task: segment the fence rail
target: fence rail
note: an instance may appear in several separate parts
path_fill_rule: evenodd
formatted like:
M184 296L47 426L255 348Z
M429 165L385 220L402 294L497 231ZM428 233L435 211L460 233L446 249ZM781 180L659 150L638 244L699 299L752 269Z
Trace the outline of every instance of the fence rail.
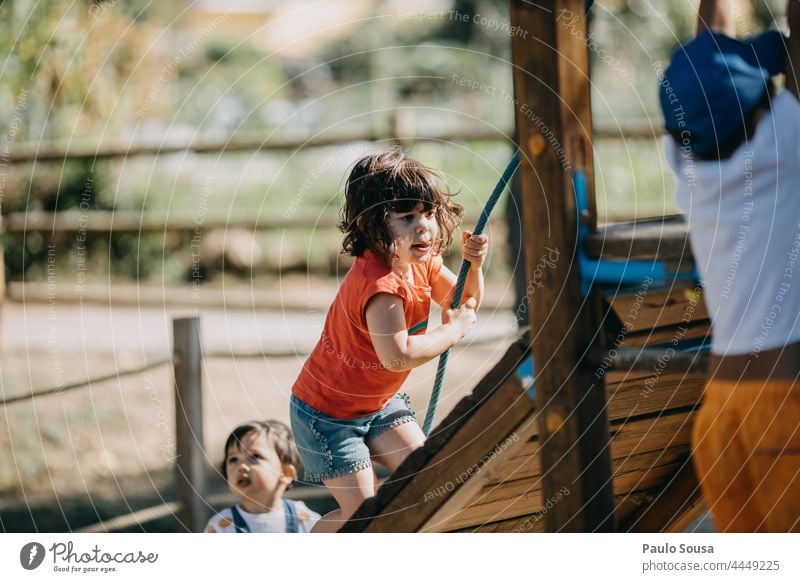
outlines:
M250 230L271 230L285 228L298 228L333 227L338 224L338 216L332 212L297 212L288 217L281 215L273 215L253 216L253 214L236 214L229 217L207 216L200 222L195 214L181 213L169 215L132 211L69 211L56 212L11 212L3 218L3 228L9 233L44 232L59 233L82 232L95 234L112 233L183 231L192 231L201 227L203 231L219 229L244 228Z
M263 132L256 134L238 134L219 139L198 139L190 141L169 140L142 142L95 142L70 140L61 142L33 143L17 143L7 157L7 164L17 164L35 162L62 162L68 159L109 159L148 155L153 156L184 152L202 154L253 151L285 151L332 146L355 142L397 142L406 144L422 141L446 142L461 141L495 141L511 143L514 133L513 128L499 128L495 127L453 130L420 134L407 130L410 125L402 115L397 115L392 131L378 132L363 131L359 132L325 133L303 137L265 137ZM646 120L626 125L606 126L595 128L593 135L595 139L652 139L663 134L663 129Z
M18 234L30 232L68 233L79 232L96 234L107 233L117 233L162 232L225 229L241 228L253 231L272 230L288 228L333 228L339 224L339 216L335 211L295 212L290 215L272 215L234 214L228 217L218 216L205 216L201 222L194 213L176 213L168 216L151 212L125 211L78 211L71 210L56 212L12 212L3 217L3 228L7 233ZM464 217L464 223L469 224L477 220L477 215ZM503 217L496 217L489 222L497 224L504 222Z

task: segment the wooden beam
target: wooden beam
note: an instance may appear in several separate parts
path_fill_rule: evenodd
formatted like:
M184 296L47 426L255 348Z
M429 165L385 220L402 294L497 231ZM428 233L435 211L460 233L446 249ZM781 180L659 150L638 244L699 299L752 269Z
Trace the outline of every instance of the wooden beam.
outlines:
M511 26L528 33L512 37L516 119L522 153L521 176L528 279L542 282L531 299L531 345L536 367L537 406L540 411L540 434L542 439L543 495L548 499L564 488L570 493L544 516L547 531L614 531L614 510L604 386L590 371L579 364L599 323L591 321L579 292L579 276L575 265L577 218L571 179L574 171L584 171L593 201L592 133L584 0L544 0L537 3L511 0ZM554 268L543 269L538 266L543 257L559 257ZM591 227L593 216L584 217Z

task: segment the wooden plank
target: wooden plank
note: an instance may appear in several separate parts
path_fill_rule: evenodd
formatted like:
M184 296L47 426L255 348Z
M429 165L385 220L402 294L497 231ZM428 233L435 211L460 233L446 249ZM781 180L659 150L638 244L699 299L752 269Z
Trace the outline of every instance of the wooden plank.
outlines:
M667 343L677 338L682 341L706 338L710 340L711 336L711 328L710 321L701 321L693 323L688 326L679 326L663 327L652 330L644 330L640 332L625 334L623 339L618 346L623 348L643 346Z
M692 421L696 410L689 410L670 414L634 420L614 427L612 441L614 445L614 454L617 458L640 452L671 447L690 442Z
M635 382L618 383L620 374L610 376L615 381L608 384L609 402L609 416L613 427L622 425L622 421L627 421L629 427L635 427L636 415L642 416L643 430L649 430L653 422L652 414L658 412L660 418L671 426L685 430L686 420L685 411L699 405L701 399L705 381L703 376L685 376L668 374L658 377L651 374L635 376ZM526 442L509 462L518 466L531 462L531 457L539 452L538 442L535 438ZM651 385L645 381L653 379L651 394L647 392ZM683 415L676 419L673 415L674 410Z
M641 476L658 467L674 464L688 457L690 450L690 446L687 442L667 449L658 449L617 457L614 461L614 469L615 489L617 494L633 490L646 489L635 484L636 475ZM526 470L508 474L505 478L499 473L479 494L475 495L472 501L467 507L475 507L483 504L505 499L510 500L515 498L531 489L531 483L535 484L542 474L539 462L534 462L529 464Z
M543 483L547 498L566 486L572 493L545 515L548 531L613 531L613 503L610 479L611 465L607 447L608 427L602 382L595 382L590 371L576 364L589 345L598 323L591 320L579 292L579 275L568 259L575 256L575 236L577 222L572 180L573 171L584 171L593 206L592 131L587 47L578 34L555 21L558 13L564 9L580 16L578 26L586 33L583 0L550 0L534 3L517 0L511 1L511 25L530 34L512 36L516 121L522 155L520 174L526 246L526 272L530 281L536 272L543 285L530 300L531 348L536 363L537 407L541 410L539 432L545 445L542 451L543 464L549 468ZM551 256L554 248L562 259L553 268L537 273L537 264L542 256ZM590 223L594 220L591 214L584 218Z
M686 457L685 455L675 462L670 464L655 466L647 470L628 474L621 475L614 480L614 489L615 495L620 495L635 491L641 491L661 486L685 461Z
M466 507L460 514L443 525L442 531L450 531L480 524L533 514L542 510L546 499L542 494L540 486L528 485L527 489L518 493L515 497L489 500L485 503ZM614 483L616 495L646 490L659 486L669 475L673 474L683 461L672 464L654 467L649 470L620 476Z
M635 453L623 454L619 445L612 450L614 479L624 474L630 474L647 470L655 466L676 462L678 459L688 456L691 445L687 442L664 448L659 448L659 443L655 442L648 445L644 445ZM507 471L500 470L480 493L473 498L472 504L477 505L481 503L483 499L501 499L515 496L520 490L525 491L524 482L535 481L541 476L541 467L539 461L535 460L526 465L524 469ZM509 461L501 469L510 469L514 467Z
M473 475L455 491L445 499L441 506L422 525L419 531L438 531L442 523L446 522L472 501L477 493L489 482L504 464L505 459L517 453L519 449L523 446L535 431L536 426L535 417L528 417L512 432L518 437L507 445L502 456L498 455L482 466L477 474Z
M607 388L609 406L608 411L611 422L659 412L666 414L673 410L697 405L701 400L705 382L705 376L697 374L690 375L669 373L662 374L650 373L645 378L621 383L608 383Z
M562 503L569 499L571 495L560 498L556 496L545 498L540 485L527 482L524 489L519 490L516 495L509 497L487 499L486 503L465 507L458 516L443 525L443 531L450 531L493 521L498 521L542 511L547 499L552 500L550 512ZM685 455L677 461L628 474L623 474L613 480L615 495L626 494L634 491L650 489L659 485L677 470L684 463ZM506 492L506 488L498 488L498 491Z
M545 529L544 522L544 515L541 511L535 513L521 516L500 521L495 521L469 526L456 530L448 530L462 533L544 533Z
M542 492L541 483L532 483L528 482L524 490L519 491L515 497L496 499L483 503L466 507L461 513L442 525L441 531L452 531L468 527L474 527L481 524L535 514L543 510L545 499L556 499L556 496L545 498ZM561 501L568 499L572 495L567 495Z
M428 522L445 500L464 484L463 476L473 475L482 465L481 460L493 454L502 457L507 447L506 443L515 436L508 429L530 416L532 409L530 403L518 398L523 392L519 383L509 379L482 409L467 421L461 430L450 438L426 466L424 471L411 480L406 485L378 517L374 518L366 528L366 532L415 532Z
M668 478L689 455L690 419L694 411L686 411L672 415L642 419L626 423L618 427L611 442L614 469L613 486L616 495L657 487L664 480ZM477 523L491 519L499 519L499 515L510 517L538 511L536 504L546 499L541 493L540 470L540 457L536 455L538 443L530 442L525 445L528 456L522 459L518 457L507 460L496 476L473 501L445 525L447 530L458 529L472 522Z
M687 442L673 446L630 455L618 455L614 457L614 475L632 474L636 472L648 470L653 467L677 462L688 457L691 450L691 445ZM612 451L613 457L616 451Z
M676 260L683 264L688 264L693 261L688 236L688 231L684 217L679 215L644 221L637 221L600 227L588 238L586 249L589 255L598 258L655 258Z
M607 299L612 309L628 333L632 333L667 326L689 325L694 322L710 320L701 291L690 288L673 288L671 289L647 290L630 295L618 295Z
M691 433L691 420L693 412L683 412L631 421L617 428L611 442L611 457L616 460L625 459L633 455L657 451L663 451L678 447L686 446L689 442ZM494 484L513 479L523 479L534 478L540 474L539 444L537 439L524 444L518 454L508 459L489 483Z
M652 375L652 372L640 371L625 371L623 372L611 370L605 374L606 384L608 389L626 382L636 382L643 381Z
M616 349L607 352L601 359L600 354L592 356L592 362L608 362L613 369L620 370L656 370L660 372L676 372L690 374L704 373L707 369L710 356L708 351L683 351L671 344L650 347L644 346Z
M456 531L460 532L489 533L540 533L544 532L543 512L538 512L533 514L467 527ZM619 519L623 519L638 508L650 496L646 493L632 493L623 496L619 496L614 499L615 507L615 512Z
M515 426L532 413L533 406L526 396L513 372L528 353L524 345L518 342L511 345L503 357L478 384L472 394L462 399L448 415L434 430L421 448L413 452L379 490L377 496L366 501L339 531L346 532L375 531L414 531L444 500L440 497L427 500L424 512L407 511L402 514L388 515L404 504L418 505L424 501L426 492L434 491L441 485L442 471L455 471L454 460L469 468L508 435L509 429L503 430L499 421L507 422L507 426ZM485 450L472 458L468 456L481 448ZM453 477L457 476L465 469L458 469ZM505 436L495 436L505 431ZM517 421L509 422L519 415Z
M683 531L703 509L702 494L690 457L687 457L684 463L661 491L654 495L652 499L626 521L621 529L633 532L672 532Z
M486 405L481 409L486 413L474 415L464 426L429 462L424 471L411 480L406 485L378 517L374 518L366 528L367 532L389 531L394 532L418 532L424 524L428 522L445 500L463 485L464 479L480 469L481 460L491 455L502 456L510 439L515 438L507 432L509 427L530 416L531 408L527 403L519 400L514 401L498 392L490 402L499 402L497 407ZM510 393L514 389L520 394L519 385L509 381L504 386L503 392Z

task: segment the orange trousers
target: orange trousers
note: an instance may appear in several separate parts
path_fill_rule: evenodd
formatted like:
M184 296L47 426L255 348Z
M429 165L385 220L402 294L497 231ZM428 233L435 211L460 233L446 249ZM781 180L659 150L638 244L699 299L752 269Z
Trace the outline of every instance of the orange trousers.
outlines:
M717 532L800 532L800 382L775 380L736 382L711 379L707 384L702 407L696 416L692 437L694 463L705 501L710 510Z

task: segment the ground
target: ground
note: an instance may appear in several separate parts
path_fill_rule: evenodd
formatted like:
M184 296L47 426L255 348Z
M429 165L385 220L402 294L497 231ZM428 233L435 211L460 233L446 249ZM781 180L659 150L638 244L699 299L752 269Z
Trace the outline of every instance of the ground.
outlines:
M57 301L47 302L11 301L2 306L2 359L0 395L4 398L119 373L120 377L48 396L16 402L2 407L0 448L9 453L0 457L0 529L7 531L62 531L81 527L174 498L171 488L174 454L174 391L171 365L166 363L147 371L122 377L122 372L170 358L172 317L194 315L195 308L158 305L124 306L95 305ZM290 387L321 330L327 303L335 291L335 283L314 287L312 300L301 300L309 289L286 290L293 308L198 307L205 354L237 353L250 356L240 358L208 357L203 368L203 439L210 469L221 461L223 441L231 428L248 419L269 417L287 421ZM492 289L468 342L452 351L438 418L442 418L462 396L467 395L515 337L508 288ZM424 416L435 373L436 361L414 371L405 385L420 419ZM212 491L225 491L218 475L212 475ZM274 357L252 357L253 353L289 353L297 355Z

